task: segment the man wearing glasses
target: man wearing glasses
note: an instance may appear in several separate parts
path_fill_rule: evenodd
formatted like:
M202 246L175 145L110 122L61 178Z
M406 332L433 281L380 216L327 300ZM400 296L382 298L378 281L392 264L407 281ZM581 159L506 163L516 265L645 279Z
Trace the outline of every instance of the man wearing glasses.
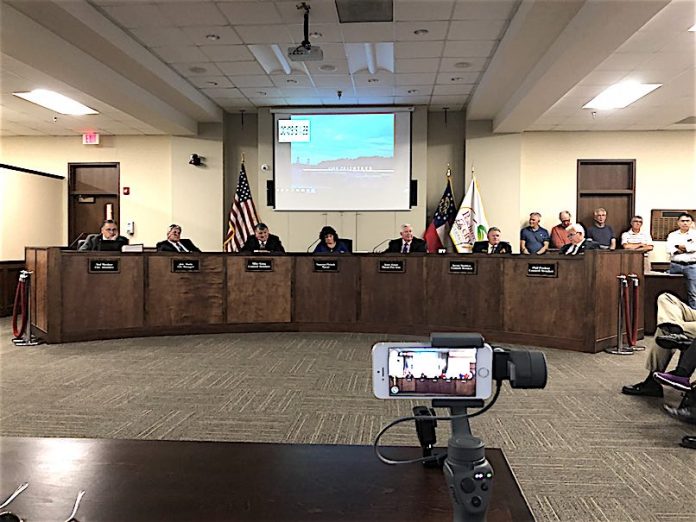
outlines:
M194 245L191 239L181 238L182 227L176 224L172 224L169 228L166 240L158 242L156 246L157 251L174 252L200 252L200 249Z
M578 223L573 223L566 228L567 236L570 242L562 247L559 253L565 255L575 256L583 253L587 250L593 250L598 248L598 245L593 240L585 238L585 232L583 226Z
M693 223L693 217L689 214L685 212L679 215L677 223L679 228L671 233L667 237L667 251L670 256L670 268L669 272L673 274L683 274L686 281L688 296L688 304L691 308L696 309L696 230L692 227Z
M105 220L102 224L101 229L99 234L90 234L79 249L81 251L121 251L121 247L129 243L128 238L118 235L118 225L112 220Z

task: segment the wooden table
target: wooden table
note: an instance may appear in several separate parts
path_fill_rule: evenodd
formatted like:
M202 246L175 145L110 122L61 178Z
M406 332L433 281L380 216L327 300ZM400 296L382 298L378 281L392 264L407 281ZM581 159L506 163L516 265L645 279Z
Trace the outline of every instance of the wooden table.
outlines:
M87 490L77 516L81 522L232 521L378 521L387 520L442 521L451 520L451 506L442 472L417 465L389 466L378 461L371 447L244 443L35 438L1 438L0 443L0 495L4 499L22 482L30 482L29 488L10 504L9 509L29 521L47 520L66 520L79 489ZM488 520L521 522L534 520L501 450L489 449L486 454L496 473ZM419 448L385 448L391 457L410 458L419 455Z

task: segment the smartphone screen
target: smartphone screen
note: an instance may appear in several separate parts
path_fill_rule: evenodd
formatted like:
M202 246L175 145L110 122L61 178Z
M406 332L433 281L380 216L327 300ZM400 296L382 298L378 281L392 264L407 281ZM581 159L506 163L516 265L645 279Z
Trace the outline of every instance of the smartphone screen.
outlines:
M427 348L389 347L388 355L389 397L403 396L416 397L475 397L477 390L476 380L477 372L477 348Z

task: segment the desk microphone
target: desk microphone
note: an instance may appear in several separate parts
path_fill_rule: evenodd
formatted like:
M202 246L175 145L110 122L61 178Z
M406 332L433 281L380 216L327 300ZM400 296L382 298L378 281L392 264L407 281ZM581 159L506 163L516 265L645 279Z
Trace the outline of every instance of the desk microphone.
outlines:
M379 247L380 247L389 241L390 241L390 238L387 238L378 244L372 249L372 253L375 253Z
M73 246L75 246L79 241L79 240L83 239L84 236L86 236L86 233L82 232L84 233L81 233L69 244L67 248L68 250L72 250Z
M313 248L320 240L320 238L318 238L315 240L307 247L306 252L309 253Z

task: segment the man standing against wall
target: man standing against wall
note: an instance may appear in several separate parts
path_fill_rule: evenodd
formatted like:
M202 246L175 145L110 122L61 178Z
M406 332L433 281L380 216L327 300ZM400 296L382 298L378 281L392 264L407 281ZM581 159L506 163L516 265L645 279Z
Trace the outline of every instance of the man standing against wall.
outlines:
M529 219L529 225L521 230L520 235L520 250L522 254L533 254L540 255L545 253L549 247L550 236L547 230L540 226L541 213L535 212L531 212Z
M679 215L677 223L679 228L668 235L667 240L667 251L670 256L670 273L677 274L683 274L686 282L688 295L688 304L691 308L696 309L696 230L692 227L693 223L693 217L689 214L685 212Z
M612 227L606 224L607 216L606 209L600 207L594 210L594 225L588 228L587 234L586 238L591 239L597 243L601 249L616 250L616 238Z
M571 213L566 210L559 213L559 217L560 223L552 228L550 236L551 238L551 248L560 249L565 245L571 243L571 241L568 236L567 228L571 225Z

